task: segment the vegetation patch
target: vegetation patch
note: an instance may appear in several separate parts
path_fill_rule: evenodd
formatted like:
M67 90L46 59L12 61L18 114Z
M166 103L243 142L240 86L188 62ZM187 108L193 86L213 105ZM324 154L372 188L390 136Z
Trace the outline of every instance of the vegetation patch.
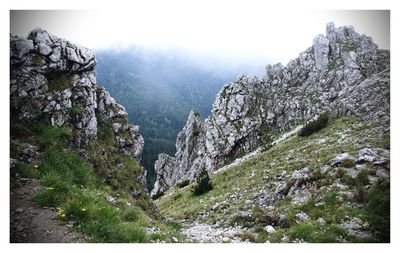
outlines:
M197 175L195 183L192 189L193 194L196 195L201 195L213 189L207 170L203 167L200 171L198 177Z
M189 185L190 181L191 180L185 179L187 180L183 180L177 184L178 189L179 188L182 188L188 185Z
M322 113L317 119L310 122L305 125L300 131L298 135L302 137L308 136L314 133L319 131L327 126L329 119L327 113Z
M70 113L71 115L71 117L75 117L80 115L82 113L82 109L78 106L73 106Z
M110 123L104 121L102 117L99 113L96 113L96 117L98 125L97 127L98 131L98 139L99 139L103 142L109 144L113 144L114 142L114 134L113 129Z
M62 91L68 88L72 88L74 84L74 80L73 75L68 74L68 73L59 72L55 72L55 73L46 76L46 77L48 81L48 85L49 91Z
M374 232L378 239L378 241L386 242L390 242L390 184L389 180L383 180L380 180L367 196L367 210L366 208L369 224L370 222L371 230Z
M41 190L32 198L35 204L42 207L54 207L58 209L58 217L63 222L73 224L76 229L88 235L92 242L149 242L156 238L161 238L165 241L171 241L171 235L181 239L180 234L173 227L161 222L153 211L153 206L146 196L141 195L133 197L134 192L142 192L145 188L134 180L142 173L142 169L136 160L130 157L118 154L111 146L107 145L107 139L100 139L91 142L88 148L84 150L68 148L68 143L72 133L70 128L58 128L43 124L20 124L14 125L14 136L18 136L13 143L13 153L18 152L18 145L19 139L30 140L33 144L38 146L41 152L40 163L33 165L17 163L14 172L21 176L41 178ZM158 235L146 234L145 227L155 227L159 229ZM81 152L86 152L93 156L98 163L90 163L91 159L85 159ZM104 180L108 175L110 180ZM113 201L111 196L116 196ZM116 164L121 164L120 168Z
M370 184L369 177L368 179L369 173L366 171L368 170L363 170L359 172L356 178L356 181L358 185L364 186Z

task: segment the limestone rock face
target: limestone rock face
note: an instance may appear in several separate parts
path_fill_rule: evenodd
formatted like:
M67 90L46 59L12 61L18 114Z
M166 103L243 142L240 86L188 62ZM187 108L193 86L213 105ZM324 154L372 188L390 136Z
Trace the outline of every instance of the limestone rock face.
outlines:
M329 63L329 56L328 58L329 50L329 40L323 35L319 35L314 39L313 44L314 56L315 62L315 66L317 70L323 70L327 68Z
M182 131L178 133L176 145L177 152L176 152L175 157L171 157L165 154L160 154L157 161L155 163L155 171L157 175L156 183L151 193L152 197L158 196L173 186L182 181L187 180L195 180L197 173L204 164L205 160L204 158L205 150L205 137L204 124L197 113L196 114L192 111L190 114L185 126Z
M28 39L21 38L16 36L10 36L10 85L11 117L16 120L44 121L58 127L65 126L72 127L74 137L71 141L72 146L83 147L87 145L91 139L96 139L99 130L98 125L99 119L118 128L114 127L115 145L122 153L140 158L144 142L142 137L139 133L139 127L129 124L125 108L117 103L104 88L96 83L96 75L95 71L96 61L94 53L88 49L76 46L66 40L54 36L41 29L36 29L29 33Z
M169 181L171 187L184 178L192 181L198 167L205 166L207 170L213 171L235 159L257 148L261 142L261 132L272 131L280 132L285 131L324 112L328 112L331 116L352 115L362 117L368 120L377 121L384 125L389 125L390 118L388 114L390 103L390 51L379 49L369 36L357 34L352 26L336 27L333 23L329 23L326 28L326 35L319 35L315 38L311 47L300 53L299 57L291 61L285 67L281 64L268 65L264 76L261 80L241 74L236 81L226 84L218 94L212 108L212 115L205 119L204 123L196 122L202 129L201 134L194 139L194 127L187 127L194 115L189 116L188 122L178 137L176 143L178 152L175 157L173 172L167 175L173 175L174 179ZM157 178L169 178L160 169L157 173Z
M167 190L176 183L177 179L178 179L176 175L174 174L176 165L174 156L173 158L165 154L159 154L158 159L155 163L155 170L157 174L157 179L153 189L150 196L154 197L158 196Z
M96 61L94 53L90 50L82 47L78 47L63 39L52 35L41 29L32 30L27 39L11 36L10 41L10 85L11 117L17 120L26 121L44 121L58 127L65 126L72 127L74 137L71 141L71 145L77 147L85 147L91 139L96 139L99 131L98 127L99 119L113 126L115 140L114 145L124 154L140 158L144 143L138 127L128 123L127 114L124 107L118 104L103 87L96 83L95 69Z

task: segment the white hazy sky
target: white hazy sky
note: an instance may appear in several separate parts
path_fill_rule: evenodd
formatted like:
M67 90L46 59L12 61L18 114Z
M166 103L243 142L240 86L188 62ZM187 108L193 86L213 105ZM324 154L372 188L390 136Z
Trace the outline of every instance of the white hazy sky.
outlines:
M178 48L196 57L210 57L218 61L240 62L244 64L274 63L279 62L285 63L294 58L312 44L313 38L320 33L325 34L325 25L332 20L337 26L344 25L353 25L357 32L366 34L373 37L374 41L382 48L389 49L390 21L390 11L345 11L269 9L266 5L247 4L220 4L206 5L181 2L175 6L171 1L159 2L156 9L152 1L144 1L140 4L133 5L129 8L106 10L32 11L26 10L10 11L10 25L11 33L22 36L27 36L28 32L36 27L41 27L53 34L67 39L77 44L93 49L105 49L113 47L125 47L131 45L138 45L155 49L174 49Z

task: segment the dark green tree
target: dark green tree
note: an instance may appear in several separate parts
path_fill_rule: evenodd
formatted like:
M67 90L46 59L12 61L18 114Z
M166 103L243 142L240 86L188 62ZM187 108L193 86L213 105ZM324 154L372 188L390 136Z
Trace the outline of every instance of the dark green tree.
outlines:
M194 195L201 195L213 189L212 183L211 183L207 170L206 171L205 167L202 167L199 173L196 178L196 181L192 189L192 191Z

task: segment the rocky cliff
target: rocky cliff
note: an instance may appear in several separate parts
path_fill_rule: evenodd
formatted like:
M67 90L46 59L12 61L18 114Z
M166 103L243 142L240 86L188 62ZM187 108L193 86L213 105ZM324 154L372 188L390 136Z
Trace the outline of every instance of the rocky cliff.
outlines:
M139 160L143 149L144 141L139 132L139 127L128 123L127 114L124 107L117 103L104 88L96 83L96 75L95 71L96 61L94 53L88 49L75 46L68 41L52 35L41 29L34 29L29 35L27 39L14 36L10 37L10 101L11 123L12 130L17 123L28 123L47 124L55 127L71 129L71 137L68 144L72 148L87 148L91 140L96 141L101 127L111 130L108 134L113 139L110 143L112 152L135 158ZM145 184L145 172L142 168L141 174L137 176L140 184ZM117 165L121 165L121 161L108 161L110 170ZM99 163L93 158L86 154L87 159ZM20 146L12 137L11 142ZM109 175L110 171L104 173ZM142 191L145 187L140 187ZM13 157L17 159L21 157Z
M128 123L127 114L123 106L117 103L104 88L96 83L95 69L96 61L94 53L86 48L78 47L63 39L54 36L41 29L36 29L29 34L28 39L12 36L10 42L10 93L12 118L23 121L36 121L43 120L54 126L72 126L74 138L70 140L72 145L76 147L85 147L91 139L96 139L98 132L98 121L102 120L111 124L115 135L115 145L121 153L139 158L142 152L144 141L139 132L139 127Z
M388 114L390 102L390 51L379 49L369 36L357 34L351 26L337 27L331 22L326 28L326 35L319 35L313 40L313 45L285 66L278 64L266 67L266 74L261 80L244 75L239 76L236 81L226 84L218 94L212 108L212 115L203 122L194 113L190 114L186 125L178 135L176 144L177 152L174 158L161 153L155 164L157 179L151 196L157 196L183 180L193 181L200 167L204 166L210 171L214 171L224 165L266 143L274 134L290 129L326 111L331 117L353 115L386 125L391 121Z

